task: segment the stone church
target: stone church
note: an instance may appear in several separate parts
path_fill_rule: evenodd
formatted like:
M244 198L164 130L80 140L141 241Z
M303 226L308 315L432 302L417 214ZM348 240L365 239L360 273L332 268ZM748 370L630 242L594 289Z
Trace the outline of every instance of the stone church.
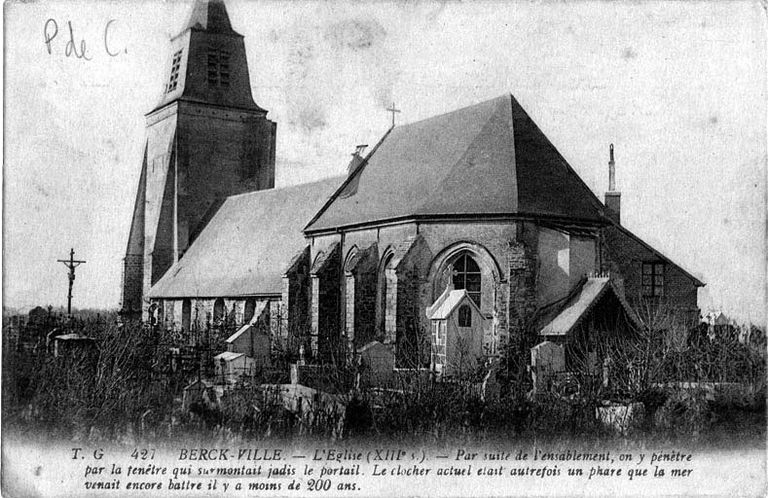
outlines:
M565 337L602 302L632 316L631 308L643 302L669 305L692 321L698 320L697 289L704 284L620 224L620 194L615 187L615 161L610 146L609 187L603 203L586 185L513 95L509 94L414 123L391 127L367 154L354 153L346 176L290 187L274 188L276 125L252 97L243 37L234 30L222 1L198 1L182 31L171 41L163 95L147 117L146 145L123 270L122 312L154 321L167 329L188 331L227 323L261 336L258 355L301 352L311 361L327 361L378 344L391 356L394 367L436 367L436 352L444 341L430 320L457 320L454 328L470 332L471 355L495 357L504 343L542 316L541 333Z

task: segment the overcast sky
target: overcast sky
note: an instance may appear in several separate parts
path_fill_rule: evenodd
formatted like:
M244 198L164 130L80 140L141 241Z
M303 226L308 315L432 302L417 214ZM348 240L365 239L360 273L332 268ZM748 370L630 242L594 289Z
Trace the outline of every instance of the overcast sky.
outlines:
M411 122L511 92L600 199L607 186L608 144L615 143L623 224L708 284L699 296L702 309L719 308L743 320L765 321L766 15L759 2L528 3L500 2L473 4L415 2L354 4L298 2L228 2L233 28L245 36L254 98L278 124L277 183L283 186L343 173L356 143L376 143L392 119L385 109L393 100L402 111L397 122ZM146 114L159 101L170 56L168 38L178 33L189 13L190 4L169 2L115 3L42 2L5 4L4 301L5 306L66 305L66 269L54 260L66 257L71 246L86 263L77 270L75 307L117 307L120 295L121 268L141 164ZM79 54L84 39L88 60L66 55L70 21ZM59 32L47 48L44 35L47 20L54 19ZM111 56L105 52L104 33L109 21L108 38Z

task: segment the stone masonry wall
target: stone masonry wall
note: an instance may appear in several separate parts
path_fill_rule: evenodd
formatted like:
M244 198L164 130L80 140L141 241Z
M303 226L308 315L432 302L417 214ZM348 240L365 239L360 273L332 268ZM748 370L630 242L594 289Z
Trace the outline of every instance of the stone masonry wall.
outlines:
M516 241L510 242L507 255L508 281L508 310L507 317L509 340L517 340L528 325L531 318L536 309L536 294L537 262L535 251L538 245L537 241L538 235L537 227L531 223L520 223Z

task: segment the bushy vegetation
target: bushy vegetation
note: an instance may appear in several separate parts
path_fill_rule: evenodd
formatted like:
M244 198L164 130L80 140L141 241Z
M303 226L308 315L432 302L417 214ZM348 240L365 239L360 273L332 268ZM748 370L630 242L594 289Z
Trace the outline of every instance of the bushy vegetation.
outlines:
M387 384L360 384L358 364L345 360L332 369L308 365L310 384L327 395L305 397L303 406L290 406L273 386L286 383L288 360L274 362L282 371L265 369L252 372L217 392L213 401L196 400L183 408L183 389L196 379L210 378L212 350L188 349L193 368L179 362L183 352L158 330L140 323L120 325L99 315L68 326L94 339L99 349L74 350L58 357L52 355L48 337L39 335L33 348L7 350L4 362L4 428L70 439L106 439L117 442L190 436L247 439L310 437L333 438L384 438L405 441L420 440L434 442L461 439L477 441L616 437L595 415L605 401L643 403L646 423L627 436L667 442L676 438L710 438L718 426L740 430L733 420L757 420L761 428L765 396L765 344L743 339L729 329L713 335L709 330L686 331L669 324L645 320L646 327L627 337L601 336L595 331L600 357L610 356L610 382L584 366L549 391L532 393L530 375L526 368L530 348L537 339L532 333L511 342L497 361L476 360L474 367L450 378L437 379L422 367L424 359L418 354L413 368L399 371ZM744 416L748 409L758 417ZM752 436L765 433L749 429Z

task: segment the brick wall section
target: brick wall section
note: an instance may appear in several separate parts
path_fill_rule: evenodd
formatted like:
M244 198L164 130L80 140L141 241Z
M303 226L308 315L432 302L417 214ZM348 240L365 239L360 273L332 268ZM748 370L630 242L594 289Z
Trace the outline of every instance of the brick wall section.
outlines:
M514 340L520 337L520 333L524 330L536 309L536 293L537 263L535 251L538 245L537 241L538 231L536 226L530 223L520 223L516 241L510 243L507 254L508 282L509 289L508 294L507 316L508 330L508 340Z
M508 315L507 311L509 303L509 285L506 275L501 282L496 283L495 301L494 306L493 325L484 338L484 351L486 355L493 356L498 355L501 351L501 347L507 342L509 337L508 322Z
M436 321L432 323L432 346L431 368L439 375L444 372L446 361L447 335L445 321Z
M603 270L616 274L620 277L625 296L631 306L638 307L647 302L642 296L642 262L663 262L659 256L632 237L617 227L608 227L602 230ZM658 302L666 306L669 306L680 314L681 318L695 322L698 318L699 312L697 299L698 295L697 288L693 280L682 271L675 264L665 263L664 286L665 297Z

